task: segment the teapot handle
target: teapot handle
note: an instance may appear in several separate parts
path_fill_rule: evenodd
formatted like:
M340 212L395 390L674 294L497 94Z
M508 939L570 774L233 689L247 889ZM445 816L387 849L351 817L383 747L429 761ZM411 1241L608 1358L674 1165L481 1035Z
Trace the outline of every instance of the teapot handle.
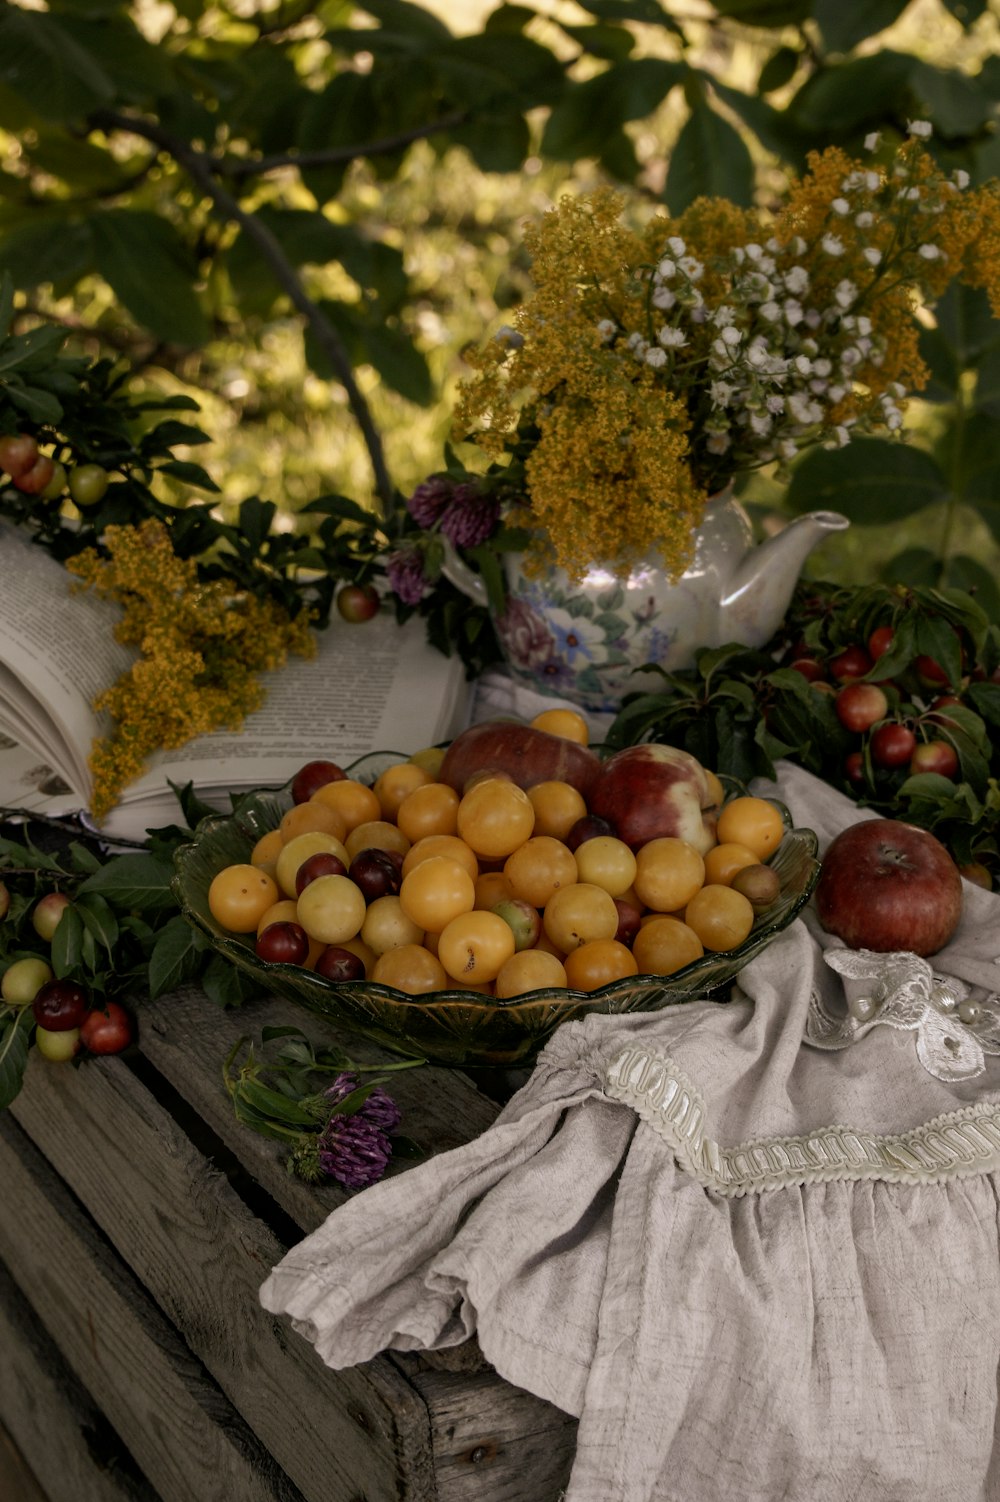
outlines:
M487 589L482 577L470 568L459 555L450 540L439 534L444 550L444 560L442 566L442 573L450 582L476 604L485 607L488 602Z

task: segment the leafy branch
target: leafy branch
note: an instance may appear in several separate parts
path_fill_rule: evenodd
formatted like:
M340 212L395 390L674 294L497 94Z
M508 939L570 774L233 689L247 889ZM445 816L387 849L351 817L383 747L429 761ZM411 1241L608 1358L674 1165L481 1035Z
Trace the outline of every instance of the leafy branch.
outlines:
M350 408L363 436L372 465L376 490L386 515L393 505L394 491L385 460L383 444L367 402L357 382L350 357L340 335L315 300L307 292L276 237L256 214L246 210L216 178L224 170L221 163L163 128L157 121L100 109L90 116L90 127L97 130L125 132L144 138L172 157L211 201L215 211L223 220L238 224L255 246L296 309L303 315L317 342L345 390Z
M694 669L662 674L662 690L627 696L607 736L612 748L652 740L681 746L719 773L746 783L755 777L774 778L778 760L793 760L858 802L886 816L911 821L932 831L951 851L958 864L1000 883L1000 626L990 622L973 597L961 591L879 585L856 588L800 582L788 616L776 636L759 652L733 644L699 652ZM861 734L845 729L835 710L837 683L827 669L841 651L864 644L879 627L892 631L891 644L863 676L883 687L888 703L887 720L908 726L918 741L944 743L954 751L955 776L881 765L872 754L871 729ZM941 669L941 682L926 678L928 663ZM805 677L802 667L815 668L819 677Z

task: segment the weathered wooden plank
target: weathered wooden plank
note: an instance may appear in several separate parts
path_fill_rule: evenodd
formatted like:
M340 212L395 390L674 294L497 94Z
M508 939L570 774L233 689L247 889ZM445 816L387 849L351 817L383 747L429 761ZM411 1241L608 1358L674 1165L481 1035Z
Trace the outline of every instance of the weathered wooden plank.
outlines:
M0 1494L9 1502L36 1502L55 1502L159 1502L153 1489L142 1477L118 1436L66 1364L55 1345L4 1266L0 1267L0 1417L39 1485L34 1491L23 1478L16 1482L0 1457Z
M0 1177L11 1212L0 1216L0 1255L75 1374L113 1424L144 1475L153 1479L164 1502L302 1502L301 1495L268 1455L177 1334L113 1252L24 1133L6 1115L0 1118Z
M142 1051L170 1080L289 1215L307 1231L320 1223L347 1195L335 1185L317 1189L291 1177L281 1165L281 1147L250 1132L236 1121L215 1069L206 1080L205 1060L221 1059L242 1033L259 1033L262 1026L300 1026L318 1043L335 1042L361 1062L375 1062L391 1057L365 1041L347 1037L288 1003L269 1001L219 1015L199 993L185 992L142 1007ZM536 1432L542 1436L539 1475L553 1475L552 1497L558 1494L567 1442L571 1456L576 1423L538 1398L511 1388L488 1366L474 1339L461 1346L413 1357L388 1352L388 1360L410 1375L431 1369L478 1376L470 1395L471 1411L458 1425L464 1442L452 1451L441 1443L444 1421L432 1406L439 1396L453 1409L461 1403L458 1390L421 1381L416 1384L431 1406L437 1485L457 1486L456 1498L473 1495L469 1488L496 1484L514 1489L496 1494L543 1502L533 1470L519 1467L516 1424L523 1424L527 1441ZM471 1079L459 1072L422 1067L395 1075L389 1087L404 1111L403 1129L432 1152L459 1145L488 1128L501 1107L477 1090ZM495 1412L509 1416L511 1442L500 1451L492 1439L481 1445L475 1437L485 1415ZM487 1466L469 1463L465 1455L482 1450L491 1457ZM436 1471L444 1464L444 1482Z
M457 1374L440 1371L427 1371L413 1375L415 1384L424 1395L433 1418L433 1443L439 1502L556 1502L566 1485L574 1456L577 1420L526 1392L501 1381L493 1374Z
M34 1476L28 1469L24 1460L7 1431L0 1427L0 1496L13 1502L49 1502L40 1488Z
M119 1059L101 1059L78 1071L44 1065L29 1068L26 1085L12 1108L20 1124L73 1190L274 1458L311 1502L363 1494L367 1502L420 1502L434 1494L427 1411L407 1380L385 1360L337 1374L324 1367L308 1344L259 1306L259 1285L285 1249Z
M196 990L188 989L143 1005L140 1012L140 1050L305 1232L313 1230L348 1196L338 1185L307 1186L287 1173L282 1165L279 1147L237 1123L222 1083L222 1061L242 1034L259 1034L263 1026L298 1026L317 1044L337 1045L360 1063L398 1062L395 1057L360 1038L341 1032L301 1008L279 1000L259 1001L223 1013ZM402 1131L430 1154L460 1146L486 1130L498 1113L500 1106L480 1093L466 1074L441 1068L421 1066L394 1074L388 1087L403 1111ZM406 1163L389 1171L406 1171Z

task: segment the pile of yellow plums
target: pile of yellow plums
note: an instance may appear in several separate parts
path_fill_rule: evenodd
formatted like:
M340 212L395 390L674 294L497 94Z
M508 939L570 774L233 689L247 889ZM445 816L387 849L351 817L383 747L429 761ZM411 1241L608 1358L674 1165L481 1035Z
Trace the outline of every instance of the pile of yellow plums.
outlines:
M253 936L260 959L306 966L333 981L370 980L416 995L457 988L508 999L548 987L589 992L627 976L674 974L706 953L733 951L746 940L758 916L777 900L781 883L767 862L787 830L779 806L756 796L725 798L719 778L705 774L718 805L714 844L704 852L680 837L657 837L633 849L589 809L583 793L569 781L546 779L523 788L510 774L486 767L465 779L462 791L438 778L445 752L435 747L388 767L369 787L332 763L308 763L291 783L296 800L276 828L258 841L246 863L227 866L212 881L207 901L214 920L228 932ZM574 710L548 710L531 722L537 729L587 745L587 724Z

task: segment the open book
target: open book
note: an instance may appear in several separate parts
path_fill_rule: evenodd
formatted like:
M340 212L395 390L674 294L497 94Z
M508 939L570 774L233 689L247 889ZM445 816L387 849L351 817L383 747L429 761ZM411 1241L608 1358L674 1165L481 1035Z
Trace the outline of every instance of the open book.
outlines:
M111 837L142 838L147 829L177 821L180 809L169 785L192 783L203 800L227 810L229 792L283 784L307 761L323 758L344 765L372 750L391 749L409 753L454 736L465 725L471 698L460 659L445 657L427 643L423 622L415 616L401 627L387 609L365 623L349 624L334 615L328 628L318 633L318 653L311 661L291 656L282 669L261 675L267 698L238 733L220 732L198 737L177 750L156 753L142 777L129 786L101 829ZM20 528L0 522L0 804L59 814L88 807L91 783L87 760L94 737L111 734L112 721L93 712L94 698L130 666L135 654L113 638L119 608L86 592L71 593L72 576Z

